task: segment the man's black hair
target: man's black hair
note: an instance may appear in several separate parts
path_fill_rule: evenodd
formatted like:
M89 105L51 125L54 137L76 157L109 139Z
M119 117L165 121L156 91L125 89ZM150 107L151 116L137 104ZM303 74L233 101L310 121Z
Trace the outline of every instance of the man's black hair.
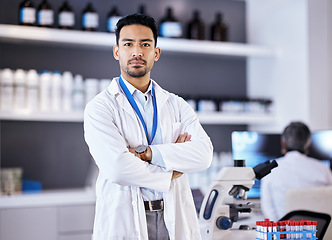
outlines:
M282 140L285 144L287 151L291 151L295 150L300 152L302 153L306 153L306 151L310 145L311 139L311 134L310 130L307 125L301 122L291 122L284 130L282 134Z
M139 13L135 13L135 14L128 15L122 18L117 22L116 27L115 36L116 34L116 40L117 46L119 43L119 38L120 32L123 27L128 25L132 25L136 24L141 25L148 27L152 30L155 42L155 47L157 44L157 39L158 35L157 24L155 20L151 17Z

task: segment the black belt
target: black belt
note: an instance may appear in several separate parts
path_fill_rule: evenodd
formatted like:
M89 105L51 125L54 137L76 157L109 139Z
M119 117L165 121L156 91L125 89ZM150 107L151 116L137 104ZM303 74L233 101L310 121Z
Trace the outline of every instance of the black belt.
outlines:
M164 206L164 204L163 200L155 200L153 201L144 201L145 210L154 211L159 211L163 210Z

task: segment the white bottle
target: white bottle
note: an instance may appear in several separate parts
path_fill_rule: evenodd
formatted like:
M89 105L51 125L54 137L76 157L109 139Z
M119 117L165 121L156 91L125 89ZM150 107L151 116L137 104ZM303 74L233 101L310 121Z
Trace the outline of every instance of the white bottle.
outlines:
M100 92L107 88L110 84L112 80L110 79L100 79L99 84L99 92Z
M51 106L52 111L60 111L61 109L61 105L62 89L62 85L61 87L62 81L62 77L60 73L60 72L55 71L57 72L53 72L51 80Z
M40 97L40 110L43 111L50 111L51 107L51 73L48 71L44 71L40 76L40 83L39 87Z
M83 79L82 75L75 75L73 89L73 107L74 111L82 111L84 107L84 92Z
M11 110L13 107L13 87L14 79L12 70L8 68L5 69L4 68L1 74L1 109L4 110Z
M62 106L63 110L67 112L72 111L72 100L73 82L73 76L71 72L67 71L63 73L62 82Z
M99 83L98 79L93 78L89 78L85 80L85 105L97 95L99 91Z
M24 70L22 69L17 69L14 73L14 98L13 102L14 106L14 109L19 110L25 109L26 108L25 104L26 100L26 74Z
M31 69L27 72L26 81L26 106L29 111L34 111L38 110L39 102L39 77L37 72L35 69Z

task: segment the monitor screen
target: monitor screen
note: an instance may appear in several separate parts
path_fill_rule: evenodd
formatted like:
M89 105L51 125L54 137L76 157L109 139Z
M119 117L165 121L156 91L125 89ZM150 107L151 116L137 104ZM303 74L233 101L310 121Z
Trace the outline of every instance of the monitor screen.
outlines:
M253 167L268 160L272 160L282 156L281 149L280 138L280 134L268 134L255 132L245 131L234 131L231 136L232 144L232 151L233 159L244 159L247 167ZM255 179L255 184L247 193L248 198L260 198L260 180Z
M317 131L313 132L311 137L312 141L311 142L311 146L309 152L309 156L321 160L327 165L331 168L332 152L332 130L324 130L320 131Z
M280 134L271 134L255 132L245 131L236 131L232 133L232 151L233 159L244 159L247 167L253 167L267 160L272 160L282 156L281 149L281 144L280 142L281 138ZM318 159L322 161L331 168L332 152L332 130L326 130L322 131L318 131L312 132L312 138L311 145L308 156ZM256 179L253 187L249 190L247 194L248 198L260 198L260 181Z

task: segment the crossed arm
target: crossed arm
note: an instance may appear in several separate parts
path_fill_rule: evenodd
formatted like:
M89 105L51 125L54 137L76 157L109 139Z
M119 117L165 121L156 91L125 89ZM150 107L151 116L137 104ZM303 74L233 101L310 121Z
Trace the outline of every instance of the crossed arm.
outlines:
M183 143L191 140L191 135L186 132L184 133L179 135L175 143ZM151 161L152 159L152 152L149 146L148 145L146 155L147 159L145 161ZM172 180L177 178L181 177L183 173L173 170ZM136 157L140 158L140 155L136 153L134 148L129 148L129 151L134 154L135 154ZM143 159L141 160L144 161Z

